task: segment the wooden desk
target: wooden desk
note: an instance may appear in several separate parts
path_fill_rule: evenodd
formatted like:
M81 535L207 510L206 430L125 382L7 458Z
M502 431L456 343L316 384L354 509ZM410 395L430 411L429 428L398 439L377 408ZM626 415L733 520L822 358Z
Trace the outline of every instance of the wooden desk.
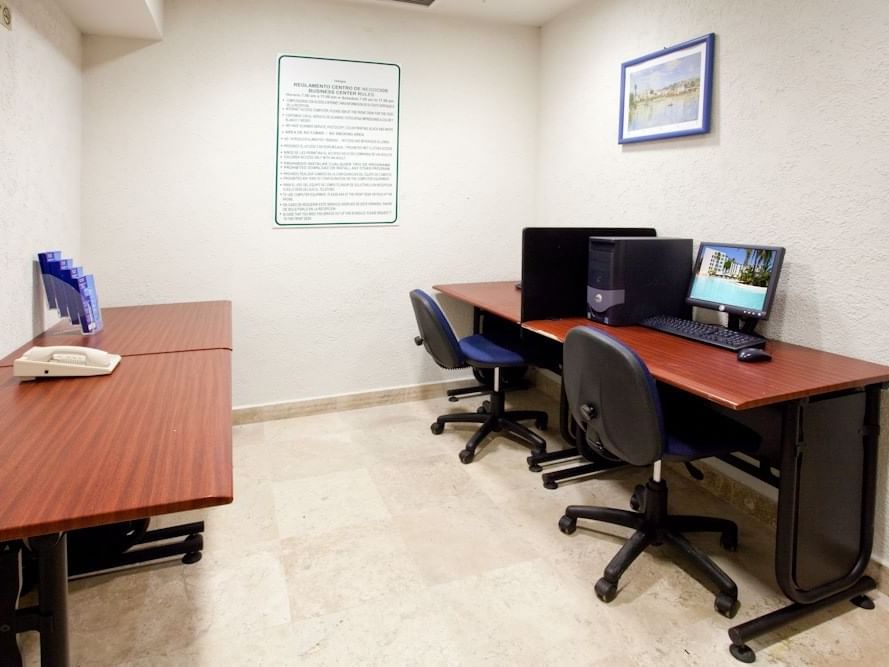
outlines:
M793 622L825 606L847 600L860 601L864 593L875 588L874 580L864 575L872 550L881 386L889 380L889 367L778 341L769 341L767 348L773 356L772 362L756 364L739 363L732 352L640 327L605 327L580 317L522 322L522 331L561 343L574 326L587 326L603 329L635 350L646 363L656 379L735 411L740 420L766 413L779 422L779 485L775 572L777 583L793 604L729 629L733 651L752 653L745 642ZM479 309L490 303L507 303L512 297L507 282L498 287L482 282L476 292L470 284L437 286L439 290L461 299Z
M0 627L14 628L0 633L0 664L21 664L15 637L16 631L39 630L43 665L68 665L66 531L166 513L232 502L230 303L216 302L113 310L101 339L126 355L112 375L21 382L8 367L0 368L0 516ZM19 591L19 539L27 538L40 563L39 607L16 611ZM146 335L153 329L159 334L156 341ZM97 336L88 338L87 345L100 342ZM193 345L209 348L178 351Z
M99 333L88 336L77 333L69 322L59 323L0 360L0 367L12 366L13 361L32 346L45 346L68 345L93 347L124 356L215 349L232 349L231 326L231 303L227 301L214 301L102 308L104 327Z

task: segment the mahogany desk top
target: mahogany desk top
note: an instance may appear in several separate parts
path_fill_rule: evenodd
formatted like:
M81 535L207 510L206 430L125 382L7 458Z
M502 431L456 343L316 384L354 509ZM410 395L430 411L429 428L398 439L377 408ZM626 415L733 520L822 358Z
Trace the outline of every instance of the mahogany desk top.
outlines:
M66 333L64 325L57 325L0 361L0 508L0 541L232 502L231 405L231 303L218 301L109 308L102 310L106 328L94 336ZM22 382L12 375L12 360L35 344L93 346L124 356L115 372L107 376Z
M434 289L457 299L494 314L504 319L518 324L521 320L521 290L515 287L517 281L501 281L495 282L466 283L435 285Z
M645 362L656 379L729 408L740 410L889 381L889 367L844 356L770 339L766 348L772 356L772 361L759 363L739 363L734 352L638 326L615 327L594 323L584 317L524 322L522 328L562 342L573 327L586 326L604 331L632 348Z
M98 334L87 336L79 333L67 322L57 324L0 360L0 367L12 365L13 361L33 346L80 346L93 347L124 356L210 349L232 349L231 326L231 303L227 301L211 301L107 308L102 309L104 328Z
M227 503L232 501L231 406L231 352L224 349L125 357L111 376L22 382L12 375L12 368L0 368L0 517L0 541Z
M740 363L733 352L638 326L617 327L601 325L581 317L521 322L522 329L562 342L570 329L576 326L588 326L600 329L617 338L635 350L645 362L656 379L729 408L740 410L889 381L889 367L840 355L777 341L769 341L766 348L774 358L768 363ZM453 285L436 285L435 289L477 307L517 322L520 310L521 291L515 289L513 280L496 283L465 283Z

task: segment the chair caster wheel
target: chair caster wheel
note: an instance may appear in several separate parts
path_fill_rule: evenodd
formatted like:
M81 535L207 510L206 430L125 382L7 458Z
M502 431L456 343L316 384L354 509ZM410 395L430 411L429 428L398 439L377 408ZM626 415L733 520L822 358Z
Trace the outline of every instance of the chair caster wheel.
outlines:
M439 422L433 422L430 427L432 434L438 435L442 433L444 429L444 425Z
M545 431L547 428L548 424L548 420L545 418L540 418L535 421L535 426L540 430Z
M454 403L458 402L458 397L456 396L450 396L448 399L448 401Z
M197 551L187 553L182 557L181 561L186 564L192 564L196 563L201 560L202 556L202 552Z
M863 594L855 597L850 600L851 603L863 609L871 610L875 609L875 602L868 596Z
M561 517L558 523L559 528L564 534L569 535L574 533L576 529L576 519L572 517L566 515Z
M548 479L544 479L543 484L544 488L551 490L559 488L558 487L558 483L554 481Z
M468 464L472 462L474 458L474 452L464 449L459 452L459 457L460 461L464 464Z
M606 603L610 602L616 597L617 591L617 585L608 581L604 578L600 578L595 585L595 593L600 600Z
M526 462L529 467L529 471L536 472L541 472L542 468L537 461L538 452L534 451L530 456L526 457Z
M730 647L730 654L736 659L741 662L749 664L755 662L756 657L754 652L750 647L745 644L732 644Z
M630 507L635 511L639 512L643 511L644 486L640 485L637 485L630 499Z
M723 532L720 538L720 545L727 551L732 552L736 552L738 547L738 538L737 531Z
M737 597L724 593L719 593L715 599L714 607L716 611L727 618L733 618L737 613L739 606L737 599Z

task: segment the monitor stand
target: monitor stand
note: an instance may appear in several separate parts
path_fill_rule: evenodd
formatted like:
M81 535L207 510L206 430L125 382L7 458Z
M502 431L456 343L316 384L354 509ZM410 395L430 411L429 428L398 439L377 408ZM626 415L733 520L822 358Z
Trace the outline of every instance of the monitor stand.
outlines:
M750 334L755 334L755 329L759 321L759 318L743 318L737 315L729 314L728 317L728 328L732 330Z

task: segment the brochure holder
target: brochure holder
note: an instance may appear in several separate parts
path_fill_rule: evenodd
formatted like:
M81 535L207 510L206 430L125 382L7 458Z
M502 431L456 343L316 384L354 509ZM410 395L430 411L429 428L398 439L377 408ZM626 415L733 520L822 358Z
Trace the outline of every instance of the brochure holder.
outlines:
M82 267L75 266L72 259L62 258L60 251L51 251L37 254L49 308L57 310L60 316L69 320L73 326L77 326L83 335L92 335L102 330L103 322L93 275L85 273Z

